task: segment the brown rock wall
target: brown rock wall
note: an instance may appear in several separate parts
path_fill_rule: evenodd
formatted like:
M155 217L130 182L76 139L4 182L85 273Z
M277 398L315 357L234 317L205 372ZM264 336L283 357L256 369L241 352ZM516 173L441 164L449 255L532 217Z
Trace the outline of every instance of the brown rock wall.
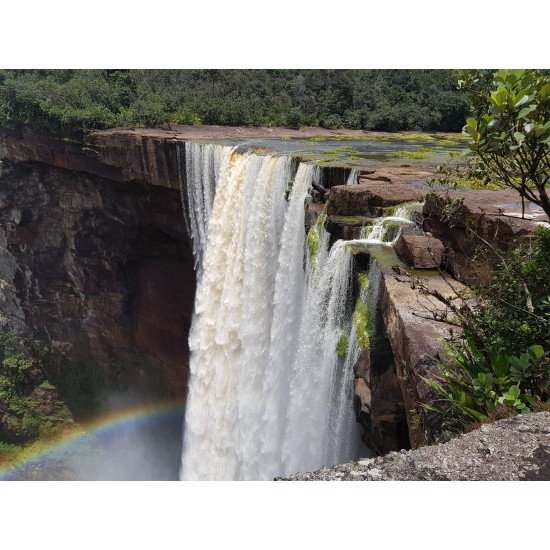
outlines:
M142 182L118 183L112 180L33 162L4 162L0 183L0 272L3 279L1 297L4 325L52 347L53 352L48 375L62 392L70 378L81 394L129 392L153 399L181 398L185 395L188 364L187 335L192 314L195 283L192 256L183 217L179 190L152 186ZM87 375L78 381L78 369L86 370Z
M423 211L424 220L423 229L442 241L446 249L443 265L456 279L466 284L488 284L491 269L495 266L497 255L489 253L480 254L480 250L487 250L487 246L503 251L513 250L533 237L533 232L536 226L533 219L521 219L515 216L520 215L521 206L518 202L518 194L513 191L473 191L468 190L449 195L435 194L427 195ZM448 221L445 217L445 207L449 200L458 200L455 210L457 221Z

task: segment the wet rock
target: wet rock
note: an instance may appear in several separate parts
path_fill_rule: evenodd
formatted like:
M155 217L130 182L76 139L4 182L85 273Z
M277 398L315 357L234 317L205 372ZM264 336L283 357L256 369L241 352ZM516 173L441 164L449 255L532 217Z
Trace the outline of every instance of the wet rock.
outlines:
M360 238L362 228L372 223L373 219L363 216L328 216L326 222L325 226L327 230L331 235L334 240L343 239L349 240Z

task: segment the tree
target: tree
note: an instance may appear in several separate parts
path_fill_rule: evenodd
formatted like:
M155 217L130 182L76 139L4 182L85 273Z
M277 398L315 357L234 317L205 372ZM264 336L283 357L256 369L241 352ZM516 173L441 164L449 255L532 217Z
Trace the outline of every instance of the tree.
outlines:
M550 182L550 77L538 70L470 70L461 72L459 87L470 92L475 116L468 118L462 133L472 138L469 147L478 156L478 167L486 180L503 187L516 189L522 198L522 204L526 199L541 207L550 220L550 198L548 194L548 186Z

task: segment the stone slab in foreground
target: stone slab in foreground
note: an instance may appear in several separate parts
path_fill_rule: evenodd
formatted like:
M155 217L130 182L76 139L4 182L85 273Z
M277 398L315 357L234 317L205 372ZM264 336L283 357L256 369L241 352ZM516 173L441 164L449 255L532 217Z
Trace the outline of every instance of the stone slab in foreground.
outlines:
M467 480L516 481L527 480L546 481L550 480L550 412L541 412L527 415L520 415L484 425L480 428L447 443L426 447L412 451L392 452L384 456L322 469L315 472L299 473L286 479L308 481L312 480L337 481L351 480L360 481L422 481Z

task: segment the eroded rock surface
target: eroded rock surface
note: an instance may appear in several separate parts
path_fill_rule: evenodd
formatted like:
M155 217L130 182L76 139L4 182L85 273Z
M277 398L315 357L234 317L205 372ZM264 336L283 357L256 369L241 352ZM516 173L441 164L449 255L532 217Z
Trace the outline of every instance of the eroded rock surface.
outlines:
M533 232L537 226L536 222L547 221L541 209L528 204L525 208L526 219L521 219L521 203L517 194L514 190L486 191L459 190L448 195L440 194L428 194L423 210L423 229L442 241L445 247L444 267L458 280L466 284L488 283L490 272L496 260L496 256L490 254L480 255L480 249L488 245L502 251L512 251L533 237Z
M188 361L187 335L193 308L195 281L192 255L183 217L179 190L152 186L142 182L120 183L100 177L34 162L11 162L4 159L0 187L0 287L1 323L11 331L43 343L52 349L47 375L77 412L84 405L74 398L93 401L101 393L103 400L118 392L139 394L146 399L184 398Z
M550 413L542 412L513 417L484 425L480 428L444 444L435 445L411 451L392 452L382 457L372 458L306 473L298 473L286 479L308 481L318 480L329 481L438 481L447 480L518 481L527 480L550 481Z
M337 186L331 188L327 209L327 215L348 216L366 216L377 217L383 215L383 209L389 207L398 205L402 203L422 200L424 193L412 185L397 183L390 184L386 181L378 181L361 184Z

